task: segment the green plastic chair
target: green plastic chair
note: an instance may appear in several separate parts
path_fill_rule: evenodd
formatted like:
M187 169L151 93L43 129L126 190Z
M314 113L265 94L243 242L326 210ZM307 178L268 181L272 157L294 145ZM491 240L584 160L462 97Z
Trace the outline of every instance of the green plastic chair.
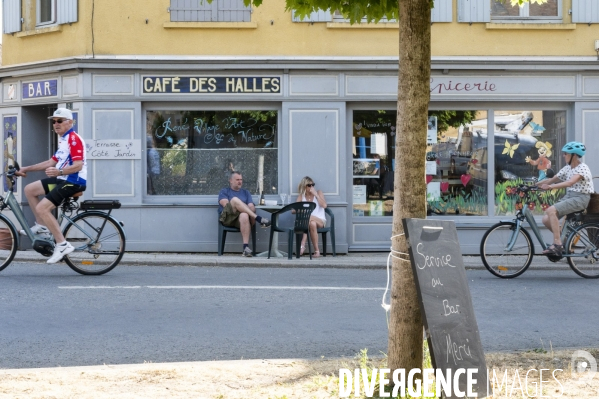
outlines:
M300 249L302 237L303 234L309 234L309 223L312 212L316 206L316 204L312 202L295 202L286 206L277 212L272 214L272 218L269 243L269 252L268 257L270 260L273 239L275 232L288 232L288 259L292 259L293 237L295 234L296 238L296 258L300 258ZM284 228L279 225L279 216L290 211L295 211L295 222L293 228ZM307 239L310 258L312 260L311 240Z

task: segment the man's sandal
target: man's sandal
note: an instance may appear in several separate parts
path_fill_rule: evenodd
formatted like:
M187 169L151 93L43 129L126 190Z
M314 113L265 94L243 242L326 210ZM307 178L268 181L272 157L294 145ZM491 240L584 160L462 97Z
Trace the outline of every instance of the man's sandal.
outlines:
M550 246L542 252L543 255L556 256L561 257L564 249L563 245L555 244L553 244Z

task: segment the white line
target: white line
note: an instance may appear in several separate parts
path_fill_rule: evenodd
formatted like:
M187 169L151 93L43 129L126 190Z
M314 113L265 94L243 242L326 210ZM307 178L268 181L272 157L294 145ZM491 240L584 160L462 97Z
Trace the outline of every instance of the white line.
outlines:
M337 287L315 286L220 286L217 285L213 286L147 286L147 288L154 289L243 289L278 290L282 289L287 290L383 290L383 288L373 287Z
M166 289L170 290L177 289L236 289L259 290L356 290L360 291L371 290L384 290L384 288L374 287L337 287L315 286L228 286L212 285L210 286L207 285L203 286L59 286L58 289L138 289L142 288L155 289Z
M62 289L139 289L143 287L139 286L60 286L57 288Z

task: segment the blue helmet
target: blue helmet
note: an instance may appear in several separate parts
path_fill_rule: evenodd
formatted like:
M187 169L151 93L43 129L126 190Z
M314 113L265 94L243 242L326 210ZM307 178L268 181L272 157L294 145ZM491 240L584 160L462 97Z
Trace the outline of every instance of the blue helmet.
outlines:
M586 148L584 144L579 142L570 142L566 144L565 144L563 148L562 147L562 152L579 155L577 156L581 157L584 156L586 152Z

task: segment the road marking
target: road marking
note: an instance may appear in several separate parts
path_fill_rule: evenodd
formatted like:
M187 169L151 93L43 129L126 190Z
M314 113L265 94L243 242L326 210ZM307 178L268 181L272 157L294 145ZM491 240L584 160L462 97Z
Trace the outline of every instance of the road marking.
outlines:
M139 289L143 287L141 286L60 286L57 288L62 289Z
M384 288L374 287L344 287L310 286L232 286L210 285L201 285L199 286L59 286L58 289L138 289L142 288L153 289L166 289L170 290L177 289L236 289L259 290L363 290L384 290Z

